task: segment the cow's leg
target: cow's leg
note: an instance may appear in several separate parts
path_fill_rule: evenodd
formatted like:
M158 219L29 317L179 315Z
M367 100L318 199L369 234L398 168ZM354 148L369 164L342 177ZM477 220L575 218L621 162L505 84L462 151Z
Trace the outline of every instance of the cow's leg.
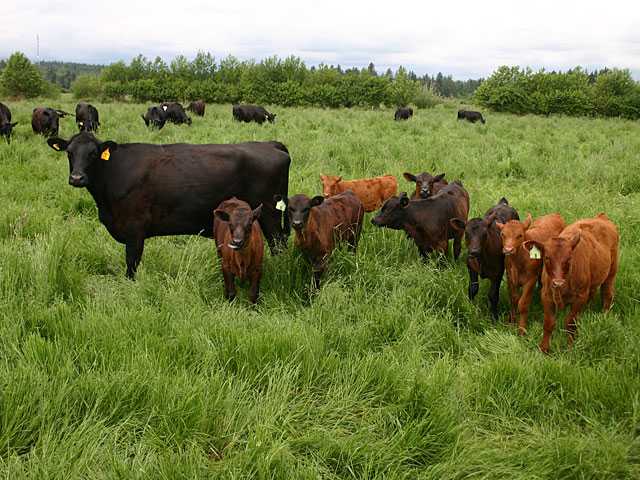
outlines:
M318 289L320 285L320 280L326 268L326 264L323 260L322 262L316 263L313 264L313 274L314 286L317 290Z
M528 282L523 286L523 290L518 303L519 316L520 316L519 322L518 333L522 336L526 334L528 323L528 313L537 279L537 277Z
M279 224L280 216L279 212L277 213L263 204L263 213L259 219L259 223L272 255L276 255L282 251L286 245L286 240Z
M132 240L128 240L125 245L126 259L127 270L126 271L126 277L133 280L142 256L144 247L144 239L141 235Z
M490 288L488 296L489 299L491 312L494 319L496 322L498 319L498 312L499 294L502 276L491 280Z
M462 234L460 234L456 232L454 235L453 248L453 252L454 260L458 259L460 255L462 246Z
M513 283L509 277L508 279L508 287L510 298L510 303L509 322L515 325L516 319L516 312L518 308L519 301L521 297L518 285Z
M573 344L577 328L576 321L577 317L580 313L584 306L587 304L588 300L587 298L576 298L571 305L571 309L565 320L565 328L567 332L568 338L567 336L568 347L571 348Z
M610 310L613 301L615 286L615 280L617 272L618 266L617 254L612 262L609 274L601 286L601 297L604 311Z
M479 284L478 273L472 269L468 267L469 279L469 285L468 290L469 300L473 300L477 294L479 290Z
M257 269L254 273L251 279L251 284L250 288L249 297L250 301L254 304L256 304L259 296L260 283L262 274L261 270Z
M543 337L541 342L539 348L543 353L548 354L552 334L555 327L556 319L556 307L550 297L543 292L542 299L544 313L543 330Z
M229 271L223 269L224 291L225 298L230 302L234 300L236 296L235 279L234 275Z

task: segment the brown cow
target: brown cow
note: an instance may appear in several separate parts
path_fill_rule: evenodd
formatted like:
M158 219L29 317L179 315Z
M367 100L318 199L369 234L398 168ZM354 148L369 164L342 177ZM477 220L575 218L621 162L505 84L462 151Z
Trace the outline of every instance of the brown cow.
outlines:
M294 195L286 200L279 195L274 196L275 202L285 201L291 225L295 231L295 245L312 264L315 288L318 288L322 274L326 268L327 262L334 248L341 242L347 243L350 249L355 252L361 231L364 214L364 209L361 201L351 190L325 199L321 195L310 198L303 194Z
M436 194L449 183L444 179L445 173L434 176L426 172L421 173L417 175L414 175L406 171L403 175L406 180L416 183L416 189L414 193L411 197L411 199L416 199L420 198L424 199Z
M193 101L188 105L187 110L191 111L198 116L204 116L205 112L205 102L201 100L197 100L199 101Z
M538 218L532 222L532 218L529 213L524 223L514 219L504 224L496 220L496 225L501 232L502 243L511 302L510 317L511 324L516 322L516 308L519 313L519 335L525 335L527 326L529 307L531 303L535 286L540 278L542 271L542 260L531 254L522 244L528 240L535 240L543 243L550 238L559 234L566 227L562 218L559 214L555 213Z
M321 181L323 185L323 193L326 198L345 192L347 190L352 190L362 203L366 212L371 212L379 209L386 200L397 194L398 187L396 178L392 175L388 175L371 178L343 181L341 176L327 175L320 175Z
M576 330L576 319L584 307L595 295L599 287L604 310L608 311L612 306L615 279L618 267L618 255L619 235L616 225L603 212L594 218L581 220L569 225L557 236L542 242L533 240L525 242L525 248L532 249L535 245L541 252L544 266L542 276L542 301L544 312L543 338L540 344L540 351L548 353L551 336L555 326L557 310L571 304L571 309L565 320L565 328L568 333L568 346L572 346Z
M214 211L214 220L213 229L218 255L221 260L224 282L225 297L231 302L236 296L235 277L250 281L250 289L249 298L252 303L257 302L262 271L262 265L264 246L261 229L258 222L262 208L262 203L253 211L248 203L234 197L222 202Z
M59 129L59 119L71 114L60 110L48 108L38 107L33 109L32 116L32 129L34 133L46 136L54 136L58 135Z

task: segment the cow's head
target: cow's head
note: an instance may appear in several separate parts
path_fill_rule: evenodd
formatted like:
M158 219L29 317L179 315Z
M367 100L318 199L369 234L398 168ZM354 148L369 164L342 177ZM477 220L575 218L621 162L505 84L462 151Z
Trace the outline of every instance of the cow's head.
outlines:
M165 110L162 108L154 106L148 109L146 114L142 116L146 126L152 126L161 129L165 124L167 117Z
M399 230L403 228L404 221L406 217L404 210L409 204L410 202L406 192L402 192L400 196L395 196L388 199L383 205L379 213L371 220L372 224L376 226Z
M464 231L465 235L465 241L467 248L469 257L478 258L483 250L489 234L490 227L495 218L495 214L493 213L484 218L474 218L466 222L462 219L458 218L454 218L450 220L450 226L454 229L460 231Z
M569 238L561 237L554 237L548 240L544 243L532 240L526 241L523 245L529 250L535 247L540 250L543 260L544 268L547 274L551 279L551 285L553 289L560 289L565 286L567 277L570 269L573 253L580 241L581 237L580 232L577 232Z
M496 225L500 231L503 248L503 254L508 256L516 253L518 249L525 241L525 235L530 226L531 226L532 220L531 214L528 214L526 219L523 223L517 220L511 220L504 224L500 222L496 221Z
M266 119L271 123L275 123L276 119L276 114L268 113L266 115Z
M69 141L55 137L50 138L46 141L50 147L59 152L66 151L69 161L70 172L69 179L69 184L75 187L86 187L91 183L95 174L96 167L100 162L109 161L111 155L118 147L117 143L111 141L101 142L94 137L91 133L82 132L72 137Z
M0 127L0 136L4 136L8 144L10 143L13 128L17 125L18 121L13 123L6 123L1 126Z
M317 196L310 198L303 194L298 194L288 198L286 202L287 206L286 209L289 216L290 224L296 231L300 231L306 227L309 217L311 209L323 203L324 199L322 196Z
M92 120L88 119L89 120L78 121L77 124L78 128L80 132L90 132L96 130L96 126Z
M220 220L227 223L231 237L231 241L227 246L234 250L242 249L248 242L250 238L254 221L258 220L262 211L262 204L252 210L249 204L234 197L231 200L223 202L214 212L215 217Z
M320 177L323 187L323 194L325 198L335 195L339 194L340 192L338 188L338 184L342 181L342 177L333 175L322 175L321 173Z
M426 172L421 173L417 175L414 175L406 171L403 175L406 180L416 183L416 187L415 196L421 198L425 199L433 195L434 195L434 184L442 182L446 174L444 173L434 176Z

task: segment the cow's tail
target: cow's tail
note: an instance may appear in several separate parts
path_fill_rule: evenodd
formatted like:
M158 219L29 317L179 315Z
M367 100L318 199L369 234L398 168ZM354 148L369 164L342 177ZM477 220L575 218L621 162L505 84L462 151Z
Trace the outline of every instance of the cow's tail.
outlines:
M62 118L66 116L74 116L75 118L75 115L73 115L67 112L60 110L55 110L58 115Z

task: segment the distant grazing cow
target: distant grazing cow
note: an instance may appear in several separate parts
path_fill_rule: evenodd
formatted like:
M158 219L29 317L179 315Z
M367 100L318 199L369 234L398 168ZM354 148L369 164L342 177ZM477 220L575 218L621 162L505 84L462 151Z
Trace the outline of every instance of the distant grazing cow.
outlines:
M426 258L433 250L445 255L448 250L449 239L453 239L453 253L455 260L459 257L461 249L463 232L450 227L450 219L459 218L466 219L469 211L469 196L460 181L455 181L442 189L437 195L424 199L410 200L405 191L398 197L393 197L386 201L378 215L371 220L373 225L398 230L404 230L409 237L413 239L422 257Z
M59 119L69 115L69 113L59 110L49 108L37 107L32 111L32 129L34 133L46 136L51 136L58 135L59 129Z
M69 183L75 187L86 187L96 202L99 218L115 240L126 245L127 277L133 278L142 255L145 239L156 236L193 234L213 237L212 211L224 200L234 196L242 199L255 208L262 203L263 207L259 221L272 253L278 251L278 246L286 243L289 233L289 224L286 218L281 228L282 214L273 203L274 194L287 195L290 160L287 148L279 142L251 142L236 144L172 144L158 145L138 143L118 144L112 141L101 142L88 132L80 132L67 141L60 138L49 138L48 143L55 151L67 151L70 168Z
M191 125L192 121L190 117L186 113L183 107L180 103L174 102L163 102L160 106L165 112L167 117L167 121L176 124L184 124Z
M511 220L504 224L496 221L496 225L501 232L501 237L511 301L510 320L514 324L516 320L516 310L519 314L519 335L525 335L528 321L528 313L536 283L540 280L542 269L542 261L537 253L531 254L524 246L525 241L534 240L543 243L550 238L556 236L564 229L565 225L561 216L556 213L540 217L533 221L529 213L525 221Z
M258 222L262 209L262 204L252 210L248 203L234 197L221 203L214 212L213 232L217 247L217 252L221 262L224 281L225 298L231 301L236 297L235 278L238 277L242 281L248 280L250 284L249 298L252 303L257 303L262 272L262 264L264 249L261 229Z
M414 175L406 171L403 175L406 180L416 183L416 188L414 194L412 194L411 199L416 199L420 198L424 199L436 194L449 183L444 179L445 173L433 176L426 172L421 173L417 175Z
M482 124L485 124L485 120L480 112L475 111L459 110L457 114L457 120L465 119L470 122L474 123L479 120L480 120Z
M323 185L323 195L327 198L349 190L353 191L358 197L362 203L366 212L371 212L379 209L386 200L397 194L397 181L395 177L391 175L387 175L373 178L352 180L343 181L341 176L325 175L320 175L321 181Z
M274 124L276 115L269 112L261 106L249 105L233 105L232 111L233 117L236 121L240 121L248 123L252 121L261 124L267 121Z
M151 126L159 129L163 128L167 120L167 115L164 109L159 106L153 106L149 107L145 115L141 115L144 122L147 127Z
M586 305L595 295L599 287L604 311L609 311L613 301L615 280L618 268L619 235L616 225L602 212L594 218L577 221L565 228L559 235L542 242L531 240L524 244L529 250L535 246L541 253L543 259L542 288L541 298L544 311L543 338L540 344L540 351L548 353L551 336L555 326L557 311L571 304L571 308L565 319L565 329L568 333L568 346L572 346L577 327L576 322L578 316Z
M4 136L9 145L11 138L12 130L18 122L11 123L11 113L8 107L4 104L0 102L0 136Z
M394 117L394 120L398 121L399 120L407 120L413 116L413 109L409 107L401 107L396 110Z
M204 116L205 112L205 102L201 100L197 100L199 101L193 101L188 105L187 110L188 110L194 113L195 115L200 116Z
M80 131L92 132L91 131L97 132L100 125L98 111L93 105L83 102L77 104L75 111L76 123Z
M294 195L286 200L286 210L291 224L295 232L295 245L312 265L315 288L319 287L321 277L326 268L329 257L338 243L344 242L355 252L361 231L364 214L364 209L362 203L352 191L347 191L325 200L321 195L310 198L302 194ZM276 201L285 200L283 196L275 196Z
M498 221L505 223L511 220L520 220L517 211L509 205L506 198L502 198L497 205L487 211L483 218L474 218L466 222L459 218L454 218L451 222L452 228L465 232L465 241L468 251L467 264L470 280L468 292L469 298L473 301L479 290L479 283L478 276L489 279L491 283L489 294L489 300L492 314L494 319L498 319L498 307L500 286L504 272L504 259L503 248L499 230L494 223Z

